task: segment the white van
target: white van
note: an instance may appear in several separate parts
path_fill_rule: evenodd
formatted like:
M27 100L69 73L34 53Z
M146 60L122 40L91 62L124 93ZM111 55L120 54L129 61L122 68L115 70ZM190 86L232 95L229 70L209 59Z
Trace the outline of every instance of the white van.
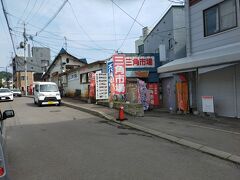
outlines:
M57 83L49 82L35 82L34 93L34 103L37 104L38 104L38 106L54 104L59 105L61 104L61 98L59 90L57 85L55 84Z

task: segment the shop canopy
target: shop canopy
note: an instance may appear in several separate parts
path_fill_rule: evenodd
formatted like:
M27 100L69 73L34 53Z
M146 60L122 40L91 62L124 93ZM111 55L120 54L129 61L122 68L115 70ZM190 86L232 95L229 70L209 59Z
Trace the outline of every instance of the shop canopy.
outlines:
M240 63L240 43L234 43L236 44L232 44L224 46L223 46L209 50L200 52L201 53L196 53L191 56L179 59L177 59L164 65L159 67L158 69L158 73L164 73L182 71L189 71L190 69L194 69L202 67L206 67L225 64L233 63L239 61Z

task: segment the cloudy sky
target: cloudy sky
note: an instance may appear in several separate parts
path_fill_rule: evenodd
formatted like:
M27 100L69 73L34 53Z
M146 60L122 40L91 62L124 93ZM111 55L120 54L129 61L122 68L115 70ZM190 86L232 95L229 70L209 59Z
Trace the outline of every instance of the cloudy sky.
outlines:
M172 4L167 0L114 0L115 4L110 0L69 0L62 9L53 21L42 31L41 30L57 12L65 0L4 0L12 31L17 54L22 55L24 50L18 48L19 44L23 39L23 22L25 22L27 34L29 38L28 43L36 47L49 47L51 51L52 60L62 47L64 47L64 36L67 40L67 51L75 56L79 58L86 58L88 62L104 59L110 57L116 49L122 52L135 52L135 47L134 42L142 33L142 26L154 27L158 21L170 6ZM0 67L6 67L10 63L13 50L5 19L1 7L0 18ZM130 31L132 25L134 21L119 8L121 8L132 17L135 18L140 10L137 20Z

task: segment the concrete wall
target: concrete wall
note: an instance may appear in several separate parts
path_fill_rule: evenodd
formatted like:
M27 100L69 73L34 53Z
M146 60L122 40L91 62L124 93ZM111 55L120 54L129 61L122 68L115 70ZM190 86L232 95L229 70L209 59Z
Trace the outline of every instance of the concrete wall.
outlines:
M215 113L220 116L235 117L239 116L239 108L238 104L240 103L239 98L240 100L240 80L239 76L236 76L236 74L239 75L239 71L240 69L239 65L235 66L234 65L232 66L202 74L199 75L198 80L198 108L201 112L202 110L202 105L201 96L213 96L214 98L214 103Z
M237 4L237 6L236 10L238 14L238 27L233 29L232 29L212 35L205 37L204 36L204 28L203 11L208 8L223 1L223 0L203 0L198 3L190 7L190 18L191 32L190 30L191 35L191 39L192 53L194 53L205 50L213 48L222 46L233 43L236 43L240 41L240 30L239 23L240 25L239 10L239 0L236 0Z

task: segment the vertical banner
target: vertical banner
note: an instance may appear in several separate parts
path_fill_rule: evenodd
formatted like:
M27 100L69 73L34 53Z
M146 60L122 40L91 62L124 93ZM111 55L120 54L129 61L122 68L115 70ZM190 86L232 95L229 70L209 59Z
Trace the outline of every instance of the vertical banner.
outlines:
M145 82L139 79L138 80L138 103L141 103L143 105L143 109L146 110L148 110L150 101L150 96Z
M114 73L113 60L109 60L111 61L107 61L107 65L108 81L108 87L109 101L112 102L113 100L113 98L115 91L114 75Z
M187 82L177 82L176 84L177 100L178 109L183 111L186 112L188 111L188 86Z
M125 55L113 55L113 59L114 73L115 92L116 95L125 94L126 94L126 70L125 59Z
M89 74L90 84L89 97L94 98L95 98L95 73L94 72L90 72Z
M108 99L108 78L107 73L96 73L95 75L96 91L96 99Z
M160 104L159 101L159 94L158 87L158 83L148 83L147 86L148 90L149 88L150 94L150 104L156 106L158 106Z
M113 61L111 60L109 61L107 61L107 66L108 80L108 91L110 96L111 92L111 86L114 82L114 73L113 75L114 70L113 65Z

